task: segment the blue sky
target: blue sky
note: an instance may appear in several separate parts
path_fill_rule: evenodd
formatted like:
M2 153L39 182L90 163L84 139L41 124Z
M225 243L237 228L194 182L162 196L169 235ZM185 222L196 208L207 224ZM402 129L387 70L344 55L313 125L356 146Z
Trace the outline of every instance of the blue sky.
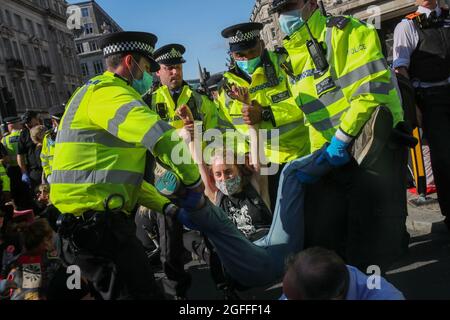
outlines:
M251 0L141 0L95 0L125 31L145 31L155 33L159 38L157 47L170 43L179 43L184 45L187 50L184 58L188 61L184 66L184 76L186 80L198 78L197 57L203 66L213 73L225 70L227 44L226 40L221 37L220 32L225 28L234 24L248 21L255 1ZM72 4L80 1L68 0Z

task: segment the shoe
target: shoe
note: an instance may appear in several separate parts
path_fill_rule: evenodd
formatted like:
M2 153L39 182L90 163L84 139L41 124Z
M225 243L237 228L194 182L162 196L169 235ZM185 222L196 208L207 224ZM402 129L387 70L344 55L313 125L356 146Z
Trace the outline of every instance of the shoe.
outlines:
M360 167L369 167L376 161L389 139L393 129L393 118L392 114L388 108L384 106L379 106L375 111L362 129L360 134L356 138L351 148L350 152Z

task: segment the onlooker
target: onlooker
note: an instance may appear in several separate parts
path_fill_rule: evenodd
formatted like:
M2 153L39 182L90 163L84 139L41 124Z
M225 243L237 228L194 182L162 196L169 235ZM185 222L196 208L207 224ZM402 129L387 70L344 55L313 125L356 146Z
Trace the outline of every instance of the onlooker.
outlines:
M39 155L36 154L36 144L32 141L30 131L34 127L40 125L40 119L37 113L33 111L27 111L22 117L25 127L22 131L19 139L18 154L17 160L22 173L22 181L28 185L33 190L41 184L42 172L42 168L40 165Z
M381 276L377 275L373 275L373 282L369 277L354 267L345 265L344 261L335 253L332 251L316 247L305 250L289 260L286 273L283 282L284 295L281 300L394 300L404 300L403 294Z

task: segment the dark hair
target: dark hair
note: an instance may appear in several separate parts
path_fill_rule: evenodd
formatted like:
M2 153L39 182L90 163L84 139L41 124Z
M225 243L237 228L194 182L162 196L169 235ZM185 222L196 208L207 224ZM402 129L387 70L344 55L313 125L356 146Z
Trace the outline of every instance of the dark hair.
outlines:
M289 259L287 263L287 269L293 277L294 281L292 285L296 289L299 296L306 300L325 300L334 299L339 297L344 298L348 290L349 280L349 276L347 268L344 261L334 252L323 248L315 247L305 250Z
M129 54L131 54L134 59L138 64L142 57L140 54L136 53L117 53L119 54L114 54L107 57L106 58L106 65L111 68L116 68L122 63L122 59Z
M22 116L22 122L26 124L30 123L32 119L37 118L38 118L38 113L36 111L28 110L30 111L26 111Z
M50 226L47 220L41 218L26 226L22 227L21 232L24 246L26 250L30 251L36 249L46 239L53 236L53 230Z

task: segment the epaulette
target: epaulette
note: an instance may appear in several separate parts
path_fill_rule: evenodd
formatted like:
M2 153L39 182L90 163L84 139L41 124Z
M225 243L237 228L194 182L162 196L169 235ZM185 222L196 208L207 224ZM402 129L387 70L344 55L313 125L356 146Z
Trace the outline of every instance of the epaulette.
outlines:
M350 18L345 16L332 16L327 19L326 27L336 27L339 29L343 30L350 21Z
M405 18L409 20L413 20L417 17L421 16L422 14L419 12L414 12L416 13L412 13L406 16Z

